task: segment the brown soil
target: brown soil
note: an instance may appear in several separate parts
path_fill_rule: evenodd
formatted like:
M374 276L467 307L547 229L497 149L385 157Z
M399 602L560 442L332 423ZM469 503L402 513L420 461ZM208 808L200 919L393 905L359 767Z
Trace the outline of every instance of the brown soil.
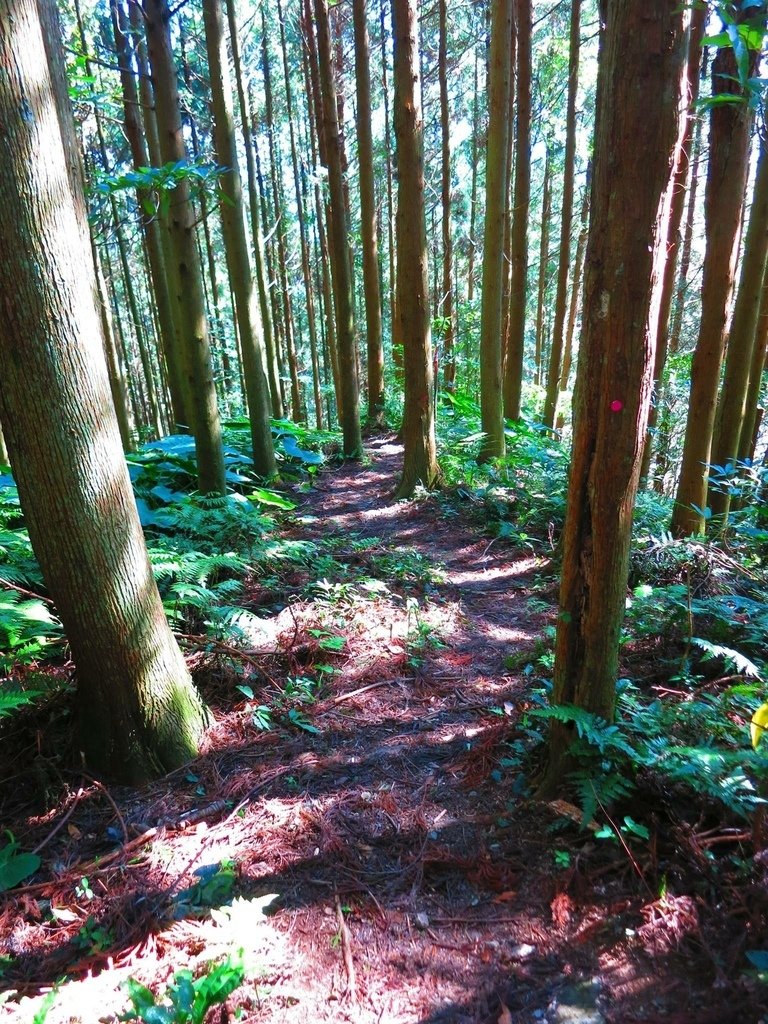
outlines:
M362 1024L520 1024L606 1021L612 1024L757 1024L768 1010L767 992L745 973L744 949L765 948L765 888L714 870L713 855L736 848L726 831L703 836L700 824L672 818L666 793L644 793L655 830L651 843L631 850L595 837L570 819L570 807L537 804L515 759L532 682L524 670L548 646L542 632L553 619L554 585L546 561L483 536L467 509L434 496L408 502L392 502L402 450L389 438L372 441L370 464L325 471L300 501L292 534L297 539L342 538L334 556L349 564L350 582L316 588L316 598L295 599L265 622L264 654L252 653L239 680L221 651L193 654L198 679L217 716L207 752L194 764L141 791L108 789L75 772L69 776L51 751L51 736L67 734L66 705L50 711L42 741L28 715L25 749L16 734L4 749L0 814L27 851L42 843L43 864L34 882L5 894L0 903L0 952L7 956L0 985L18 994L0 1008L9 1019L31 1021L44 993L66 974L47 1022L113 1020L126 1003L118 984L130 975L160 992L180 966L195 970L238 944L249 948L258 973L207 1019L274 1024L353 1021ZM334 665L318 701L301 709L316 733L292 727L285 716L268 732L253 727L253 709L323 662ZM222 903L194 871L229 861L234 862L236 903L229 915L211 917L204 905ZM365 569L374 580L378 559L395 557L402 577L374 592L351 584ZM413 579L414 551L442 577L439 583ZM249 900L270 893L279 896L266 918ZM251 704L233 688L238 681L255 691ZM253 607L270 600L254 582ZM346 638L342 652L327 649L336 636Z

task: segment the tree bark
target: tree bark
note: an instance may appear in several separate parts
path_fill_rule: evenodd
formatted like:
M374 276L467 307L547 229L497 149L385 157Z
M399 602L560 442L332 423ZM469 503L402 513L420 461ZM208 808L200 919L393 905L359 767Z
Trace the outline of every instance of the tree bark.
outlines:
M705 195L705 222L706 246L701 293L701 318L698 338L691 366L691 385L682 461L671 526L674 535L679 537L704 533L708 475L721 365L724 351L727 309L734 281L742 210L747 181L751 113L747 102L715 103L710 112L709 158ZM732 96L743 99L738 81L736 59L731 48L718 50L712 69L712 96Z
M355 74L357 109L357 131L360 190L362 249L367 338L368 388L368 419L370 423L379 426L383 425L384 407L384 368L378 246L374 184L373 149L371 114L370 52L365 5L365 0L353 0L354 37L355 41Z
M555 426L563 353L567 297L568 275L571 259L571 232L573 212L576 136L576 103L578 87L581 0L571 0L568 86L566 120L566 136L564 160L563 191L557 281L552 338L543 420L550 429Z
M315 10L321 91L323 134L328 164L328 176L330 203L331 257L342 404L340 414L343 438L343 453L346 458L358 458L362 453L362 441L359 408L359 393L353 313L353 285L349 257L348 232L337 107L337 97L332 58L330 30L326 0L315 0Z
M225 493L224 466L221 431L212 366L200 261L195 240L195 218L188 179L180 178L169 213L169 223L174 262L172 282L176 290L187 375L189 379L188 392L193 410L199 488L202 493ZM145 0L145 19L149 57L155 88L155 97L161 154L164 163L177 163L187 159L168 21L169 11L167 0Z
M532 20L531 0L516 0L517 22L517 97L515 178L511 249L512 279L509 337L505 365L504 392L504 413L507 418L516 420L520 419L525 333L525 319L527 296L528 254L528 225L530 197L531 103Z
M0 135L4 156L0 178L0 201L8 219L0 236L0 362L2 417L33 548L65 628L76 666L81 740L90 767L126 784L139 783L185 762L196 753L207 717L165 618L148 559L112 407L98 319L82 189L73 192L75 143L55 7L47 0L0 0Z
M220 0L203 0L203 15L214 118L213 132L217 164L227 169L218 182L221 192L220 214L227 265L234 296L242 355L255 473L269 479L277 473L270 423L270 398L266 372L264 343L259 315L258 298L251 269L244 218L245 214L237 152L231 86L227 56L223 12Z
M535 383L540 384L543 376L544 350L545 305L547 286L552 196L551 177L551 147L548 145L546 150L541 219L539 265L536 323L535 346Z
M421 116L417 0L393 0L394 68L394 117L398 175L397 219L397 311L399 336L403 339L404 357L404 414L402 432L404 447L403 473L396 493L398 497L409 497L419 483L429 489L439 484L440 475L436 454L432 352L429 307L424 185L423 124Z
M681 97L685 50L684 11L674 0L650 0L642 6L609 0L604 4L605 28L599 58L592 209L587 255L583 330L574 403L574 437L569 483L555 657L553 705L576 705L609 721L613 719L620 631L624 613L632 516L639 475L641 449L648 413L674 169L680 156L682 137ZM550 736L550 764L541 788L543 794L561 790L573 730L567 724L553 721Z
M505 452L504 415L502 396L502 307L504 264L504 229L507 194L507 157L510 126L510 38L512 31L512 0L493 0L491 11L491 43L489 77L489 122L486 165L486 199L482 279L482 295L480 341L480 372L481 426L484 433L479 455L480 462L503 456Z
M712 455L713 464L724 468L727 476L733 476L739 453L742 429L745 420L747 397L753 353L757 340L758 317L760 309L768 250L768 150L765 141L761 140L757 171L742 261L738 291L728 337L724 376L719 399ZM722 480L718 489L713 489L710 482L708 502L718 529L724 529L727 524L731 498L730 488Z

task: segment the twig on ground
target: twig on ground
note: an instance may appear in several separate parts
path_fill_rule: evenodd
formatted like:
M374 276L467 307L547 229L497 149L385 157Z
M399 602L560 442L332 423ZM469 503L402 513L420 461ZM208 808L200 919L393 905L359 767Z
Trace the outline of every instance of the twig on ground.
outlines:
M45 838L36 846L32 853L37 854L51 841L73 814L80 800L84 794L84 789L80 787L71 806Z
M343 912L338 894L334 896L335 902L336 914L342 951L347 978L347 985L346 996L353 1003L357 1002L355 969L351 951L351 936Z

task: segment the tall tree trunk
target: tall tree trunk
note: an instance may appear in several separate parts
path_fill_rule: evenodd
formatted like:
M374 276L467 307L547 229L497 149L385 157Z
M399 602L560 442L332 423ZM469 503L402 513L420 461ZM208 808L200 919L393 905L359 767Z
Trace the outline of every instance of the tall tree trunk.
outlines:
M0 202L7 218L0 240L0 364L2 417L27 525L38 561L65 628L76 666L81 742L90 766L123 782L136 784L183 763L196 753L207 718L164 615L148 559L111 402L98 316L81 184L74 193L76 149L56 12L50 0L0 0L0 129L5 156L0 174Z
M276 135L269 55L264 7L262 7L262 67L265 95L265 107L270 159L270 173L274 213L276 224L275 230L277 246L279 289L282 302L282 328L291 386L291 409L293 421L300 422L303 418L297 356L294 332L294 323L288 277L286 220L282 195L282 172L279 146Z
M127 386L124 371L115 340L106 287L97 248L91 232L91 249L94 266L97 303L101 326L111 395L124 451L129 453L133 448L133 438L129 419Z
M505 455L505 443L502 392L502 307L504 264L504 229L507 194L507 159L511 112L509 107L510 91L510 38L512 31L512 0L493 0L492 8L490 68L489 73L489 122L486 167L486 200L483 259L480 345L481 425L484 433L479 458L483 461Z
M323 429L323 417L318 356L315 310L315 300L310 269L308 227L297 152L295 119L281 0L277 0L277 10L280 34L290 146L300 242L302 270L305 293L307 323L310 345L316 425L318 429Z
M384 408L384 368L378 246L374 184L373 149L371 118L370 52L365 5L365 0L353 0L355 51L355 73L357 108L357 132L360 187L361 224L363 267L367 338L368 385L368 420L379 427L383 422Z
M195 241L195 218L188 179L182 178L178 182L169 214L169 223L174 254L173 285L178 289L177 300L181 316L185 360L189 381L188 391L193 409L199 488L202 493L225 493L224 465L220 423L213 376L200 262ZM161 152L164 163L176 163L187 159L175 67L170 41L168 0L145 0L145 16L149 57L153 76Z
M481 129L479 79L479 45L476 43L474 50L474 80L472 117L471 166L470 206L469 213L467 281L467 300L470 304L474 298L475 274L476 231L478 179L479 145L479 136Z
M587 166L580 218L580 229L577 241L567 325L563 356L559 389L561 392L567 390L572 362L573 342L575 327L581 296L581 284L588 233L591 186L591 162Z
M690 154L698 93L702 41L707 11L704 5L692 9L688 48L685 97L686 109L686 126L681 159L676 172L667 246L668 258L666 262L658 316L659 320L658 339L654 371L653 389L654 397L649 414L648 431L644 445L640 482L641 489L645 487L649 476L653 443L656 429L661 387L669 348L670 326L670 314L674 292L681 224L685 202L686 185L690 168Z
M543 377L544 351L545 303L547 287L552 196L551 175L551 148L548 144L546 152L542 204L537 305L535 344L535 383L540 384Z
M731 48L718 50L712 66L712 96L735 97L738 101L715 103L710 110L709 158L705 196L705 219L706 247L701 294L701 318L698 338L691 367L691 386L681 469L671 527L676 537L704 532L707 483L721 365L724 351L727 308L734 280L742 209L747 182L751 112L742 95L738 81L736 59ZM754 52L749 63L755 64Z
M739 461L745 462L754 458L756 436L762 417L763 410L759 408L763 372L766 367L766 357L768 350L768 266L764 278L756 331L756 339L751 362L749 383L745 405L745 416L741 432L739 448Z
M517 96L515 179L511 250L512 266L512 278L510 324L504 383L504 410L506 417L515 420L520 419L525 333L525 319L527 296L528 254L528 223L530 199L531 99L532 25L531 0L516 0L517 20Z
M747 396L753 352L757 341L758 318L760 309L768 250L768 149L765 141L761 140L756 177L741 267L740 280L728 337L724 376L718 406L712 454L712 464L726 468L726 476L732 476L739 453L742 429L745 420ZM731 496L730 488L722 480L719 487L713 488L710 480L709 505L719 527L723 528L727 525Z
M417 0L393 0L394 70L394 118L397 153L398 185L396 234L397 240L397 303L398 329L403 340L405 400L402 431L404 446L403 473L396 493L398 497L410 497L418 483L430 489L439 483L440 475L436 454L432 353L429 308L424 185L423 126L420 103L421 87L419 72L419 38Z
M153 294L157 311L162 349L165 357L174 421L179 424L187 424L177 331L165 264L160 225L149 190L141 187L137 189L139 217L148 255ZM135 169L150 167L150 157L142 127L140 98L131 64L131 56L127 35L128 27L125 12L119 0L111 0L112 25L119 65L123 98L125 135L128 140Z
M332 59L330 30L326 0L315 0L315 11L321 91L323 133L328 169L331 221L331 264L335 305L342 407L340 414L343 438L343 451L346 458L358 458L362 453L362 441L359 408L359 396L353 315L353 286L349 256L347 222L339 131L337 98Z
M680 103L685 52L684 10L673 0L650 0L641 6L618 0L605 0L605 32L599 58L592 209L588 247L583 330L574 403L574 439L569 484L555 657L553 705L575 705L611 722L614 712L620 629L624 614L632 517L639 476L641 444L648 414L658 319L657 308L665 258L674 169L680 156L683 128ZM561 790L573 728L565 723L553 721L550 736L550 761L541 792Z
M389 91L387 67L387 35L385 19L385 0L380 0L379 17L381 44L382 87L384 106L384 135L387 190L386 194L388 243L388 275L390 330L393 353L402 362L402 349L395 351L396 293L395 260L395 229L394 196L392 162L391 127L389 103Z
M452 168L450 137L451 129L448 90L448 45L447 0L439 0L439 41L438 64L440 96L441 152L442 260L442 287L440 313L442 319L443 365L443 383L447 392L453 392L455 385L456 367L454 349L455 327L453 269L453 252L451 218Z
M255 145L251 132L251 122L241 66L239 37L234 3L230 0L227 4L227 13L242 130L242 141L246 159L250 222L254 260L255 276L257 285L264 345L264 355L269 386L272 415L280 420L284 414L276 353L272 311L269 299L264 247L259 212L259 199L254 152Z
M265 365L265 352L258 310L258 299L251 270L244 216L245 216L237 152L231 87L225 40L224 16L220 0L203 0L203 14L214 117L214 140L217 163L228 170L219 179L221 194L220 216L229 276L233 291L240 338L255 471L260 476L269 478L277 472L270 423L270 398Z
M556 294L551 348L543 420L546 426L554 428L561 375L567 298L568 275L571 259L571 231L573 211L576 140L576 103L578 87L581 0L571 0L568 85L563 183L563 192Z

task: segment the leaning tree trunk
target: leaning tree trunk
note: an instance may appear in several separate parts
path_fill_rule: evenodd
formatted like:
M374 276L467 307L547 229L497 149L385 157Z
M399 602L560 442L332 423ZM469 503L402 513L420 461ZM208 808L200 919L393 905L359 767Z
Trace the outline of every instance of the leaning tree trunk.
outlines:
M148 559L112 406L98 317L81 182L77 182L76 147L55 9L49 0L0 0L0 131L5 155L0 172L0 201L6 218L0 241L0 363L2 417L33 548L64 625L76 667L82 748L91 767L125 783L139 783L194 757L207 717L165 618Z
M203 14L214 117L214 138L217 163L228 170L220 178L221 203L220 210L223 236L230 281L233 289L241 349L255 470L258 475L268 478L276 474L276 464L270 422L271 401L266 373L266 358L256 288L252 274L245 226L242 188L238 162L230 78L225 39L224 16L220 0L203 0Z
M225 493L224 464L220 422L213 375L203 287L202 269L195 240L195 217L188 178L180 178L174 191L169 217L174 264L171 280L176 290L185 360L189 381L188 392L193 411L199 487L202 493ZM168 0L145 0L145 18L149 58L155 86L155 95L161 154L165 164L187 160L175 66L171 49Z
M624 614L632 517L639 476L641 450L650 402L659 295L663 271L674 174L682 140L681 95L685 50L684 9L674 0L648 0L644 5L609 0L604 4L605 30L599 60L592 206L585 285L584 324L574 403L574 434L568 496L555 657L553 705L574 705L609 720L613 719L620 633ZM553 721L550 737L550 760L541 793L561 790L573 730L565 723Z
M423 124L421 116L417 0L393 0L394 66L394 114L398 177L396 236L397 240L397 304L398 330L404 346L404 413L402 431L405 452L402 477L397 490L398 497L410 497L418 483L430 489L440 481L436 453L432 353L431 343L424 187Z
M504 417L502 395L502 305L504 269L504 232L508 177L507 172L508 135L510 130L510 38L512 31L512 0L494 0L492 7L491 42L489 80L489 122L486 167L486 202L482 278L482 295L480 341L480 390L481 424L484 435L479 456L481 461L503 456L505 452Z
M708 476L721 366L726 338L726 317L735 274L742 211L747 182L751 112L738 80L736 58L731 48L719 49L712 66L712 91L714 97L731 98L731 102L714 103L710 113L709 157L705 195L705 222L706 244L701 292L701 318L698 338L691 366L691 385L682 462L671 526L674 536L685 536L704 532Z
M348 234L336 92L332 59L330 30L326 0L315 0L323 130L328 170L331 221L330 225L331 261L336 319L340 385L342 401L341 418L344 456L348 458L358 458L362 452L362 441L359 408L359 394L353 313L353 287L348 244Z

